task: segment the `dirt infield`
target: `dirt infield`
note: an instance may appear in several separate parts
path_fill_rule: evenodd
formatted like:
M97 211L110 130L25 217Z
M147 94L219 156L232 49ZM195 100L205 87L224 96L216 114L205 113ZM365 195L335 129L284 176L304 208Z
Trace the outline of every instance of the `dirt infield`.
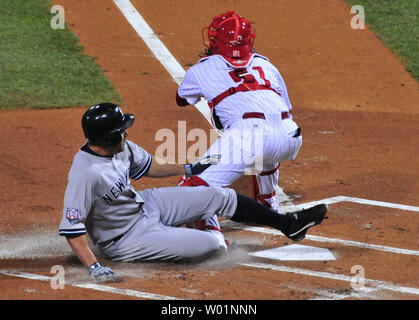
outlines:
M216 15L231 8L250 19L256 28L255 48L277 66L286 81L296 121L303 130L303 146L295 162L281 164L280 185L296 205L339 196L351 197L329 204L329 219L311 231L312 238L308 238L300 244L329 249L337 259L329 261L273 261L249 256L250 252L292 244L285 238L274 234L224 226L226 237L234 244L228 258L196 265L107 263L125 276L125 282L108 286L122 290L117 293L84 288L76 285L88 281L85 271L58 233L67 175L73 156L83 141L80 119L87 106L61 110L24 110L0 112L0 206L2 220L0 224L0 270L10 270L52 277L51 266L64 265L68 282L64 290L52 289L48 278L35 280L0 273L0 299L147 299L127 293L136 291L183 299L252 299L257 300L333 298L338 299L418 299L419 281L417 276L419 240L419 169L417 165L419 134L419 87L400 62L369 30L354 30L350 28L351 10L342 0L304 1L259 1L196 1L178 0L174 8L173 1L131 0L133 4L184 69L197 61L201 49L201 29ZM176 84L131 27L112 0L72 1L52 1L65 7L65 19L89 55L94 56L125 102L124 111L136 114L136 123L129 131L130 138L153 154L160 142L154 141L157 130L167 128L177 132L179 121L186 121L187 129L200 128L209 131L212 127L194 107L178 108L175 103ZM369 290L357 292L351 288L352 266L363 266ZM142 179L132 184L138 189L176 185L177 177L165 179ZM250 194L249 177L244 177L232 186L241 193ZM381 203L360 203L359 199L375 200ZM301 272L309 269L313 274Z

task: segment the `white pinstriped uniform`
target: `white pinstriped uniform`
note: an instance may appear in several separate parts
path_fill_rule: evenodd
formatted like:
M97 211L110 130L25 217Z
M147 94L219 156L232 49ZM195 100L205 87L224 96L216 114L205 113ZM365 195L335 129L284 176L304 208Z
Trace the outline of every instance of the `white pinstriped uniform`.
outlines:
M247 71L253 75L260 84L264 85L265 81L261 77L258 67L262 69L265 77L270 83L271 87L281 95L281 97L270 90L259 90L252 92L240 92L226 98L216 107L216 111L224 128L226 128L236 120L241 119L241 115L246 112L263 112L267 114L276 114L286 111L290 111L292 108L288 95L285 83L277 68L269 62L267 58L260 55L254 54L247 67ZM188 70L178 90L179 96L186 99L191 104L196 104L203 96L206 100L210 101L228 88L238 85L229 74L235 68L230 64L220 55L214 55L202 59Z
M282 120L281 113L288 112L292 109L284 80L275 66L271 64L267 58L254 53L245 68L252 75L260 85L270 86L275 92L271 90L259 90L240 92L228 96L216 105L214 109L224 129L224 134L208 149L207 154L220 153L222 157L219 164L212 166L198 176L210 185L228 186L243 174L247 168L256 162L256 167L262 171L273 170L280 162L294 160L297 155L302 143L302 137L293 137L298 127L291 117ZM220 55L213 55L202 59L187 71L178 91L180 97L186 99L189 104L196 104L203 97L210 102L216 97L231 87L236 87L244 81L233 74L236 69ZM278 170L274 174L257 177L261 194L274 192L278 179ZM254 118L242 119L244 113L264 113L265 119Z

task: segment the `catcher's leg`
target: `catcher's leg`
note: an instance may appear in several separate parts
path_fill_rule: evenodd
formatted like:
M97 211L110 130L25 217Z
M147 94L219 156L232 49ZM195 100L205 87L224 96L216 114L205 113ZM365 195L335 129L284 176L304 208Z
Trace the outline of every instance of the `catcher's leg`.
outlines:
M277 126L270 126L266 128L268 138L264 142L264 163L269 164L262 167L262 173L251 177L254 193L254 198L262 204L275 211L279 212L279 199L275 192L278 184L279 172L279 163L286 161L293 161L296 157L302 144L302 140L301 131L296 123L290 119L282 120Z
M209 149L206 154L220 154L221 156L219 163L211 166L198 176L194 176L188 179L184 177L180 181L179 186L219 186L226 187L232 184L236 180L242 176L247 166L244 161L240 147L240 143L236 143L241 138L234 135L237 134L228 132L219 138ZM202 230L210 230L217 234L221 238L220 226L217 215L204 220L196 221L186 226Z
M253 189L253 196L255 200L256 200L265 206L279 213L279 199L276 193L276 187L278 183L279 173L279 164L275 164L273 165L265 166L264 171L257 175L251 175L251 182Z

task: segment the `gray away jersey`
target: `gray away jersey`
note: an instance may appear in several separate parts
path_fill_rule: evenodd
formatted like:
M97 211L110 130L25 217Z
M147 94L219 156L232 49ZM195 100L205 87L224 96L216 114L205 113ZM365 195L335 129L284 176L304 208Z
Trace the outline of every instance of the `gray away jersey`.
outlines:
M144 201L130 183L130 178L137 180L147 172L152 162L152 156L145 150L130 141L126 141L124 151L116 154L112 157L105 157L86 152L86 145L80 149L74 157L68 177L68 182L64 198L63 216L59 228L59 235L65 236L80 235L87 232L94 243L98 244L109 241L127 232L137 221L140 217L139 208Z

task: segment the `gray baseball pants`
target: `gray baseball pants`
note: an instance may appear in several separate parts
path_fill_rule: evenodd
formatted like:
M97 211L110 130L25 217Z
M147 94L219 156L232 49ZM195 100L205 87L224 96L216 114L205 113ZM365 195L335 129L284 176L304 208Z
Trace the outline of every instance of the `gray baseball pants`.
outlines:
M99 248L103 254L113 261L161 261L191 259L198 259L218 250L220 246L219 239L211 232L179 227L185 223L208 218L215 214L222 217L232 218L237 206L237 195L233 189L228 188L199 186L201 187L173 187L148 189L138 192L145 201L140 210L140 217L137 223L121 238L103 248Z

